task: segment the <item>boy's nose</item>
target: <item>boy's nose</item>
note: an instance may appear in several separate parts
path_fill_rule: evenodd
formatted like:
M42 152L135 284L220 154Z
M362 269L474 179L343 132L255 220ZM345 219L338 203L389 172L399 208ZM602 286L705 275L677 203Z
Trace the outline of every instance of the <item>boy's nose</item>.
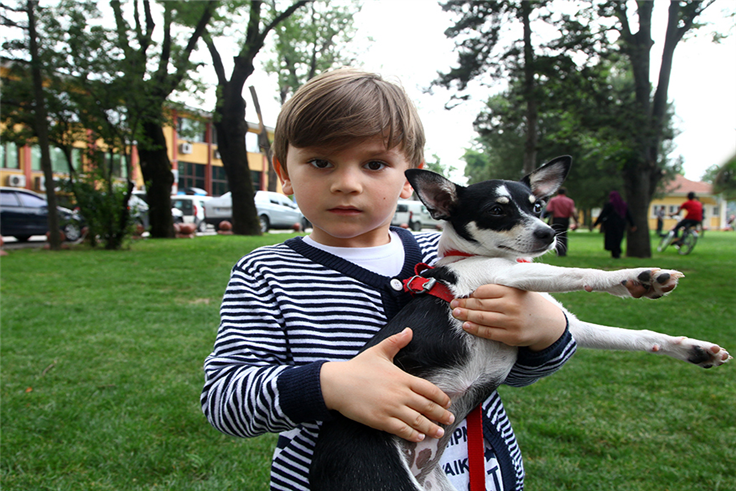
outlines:
M353 169L342 169L333 175L333 179L331 185L331 191L335 193L343 193L350 194L359 192L362 190L362 186L360 178L360 171Z

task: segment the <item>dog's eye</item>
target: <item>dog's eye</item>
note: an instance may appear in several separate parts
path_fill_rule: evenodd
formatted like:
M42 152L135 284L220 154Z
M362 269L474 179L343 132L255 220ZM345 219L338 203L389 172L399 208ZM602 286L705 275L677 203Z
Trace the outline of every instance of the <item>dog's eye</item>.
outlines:
M535 202L533 206L533 213L537 214L537 215L541 213L544 207L544 203L542 202Z
M504 214L504 210L502 206L498 205L494 205L488 210L491 215L494 216L501 216Z

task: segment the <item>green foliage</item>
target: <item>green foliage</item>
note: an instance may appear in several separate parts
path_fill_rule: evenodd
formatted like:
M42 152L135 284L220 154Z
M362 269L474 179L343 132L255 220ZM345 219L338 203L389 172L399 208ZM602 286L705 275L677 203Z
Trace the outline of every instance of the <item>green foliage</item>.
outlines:
M210 236L191 240L143 241L122 252L86 249L52 252L30 249L11 252L0 259L3 280L0 284L3 341L0 347L1 397L0 479L4 491L100 489L104 491L268 489L269 464L276 441L274 434L252 439L237 439L220 434L207 423L199 406L204 358L211 352L217 330L219 305L232 265L252 248L285 240L291 235L271 234L262 237ZM502 395L524 455L527 488L535 490L711 491L736 489L736 367L730 364L709 370L652 354L580 350L561 371L524 389L502 387ZM544 256L545 263L607 269L654 265L681 270L687 275L672 294L658 301L621 299L606 294L578 292L556 296L583 320L708 339L735 351L732 325L736 314L736 291L732 285L736 261L736 233L708 232L690 256L656 252L656 259L610 259L599 233L571 232L569 257Z
M101 162L99 162L75 180L69 180L62 184L66 191L72 193L88 230L86 238L91 247L96 247L100 241L105 249L112 250L120 249L133 232L135 224L128 208L128 202L133 185L126 186L116 185L109 173L105 172ZM101 183L106 186L100 188Z
M705 179L714 185L714 192L719 193L724 193L727 199L736 200L736 154L721 166L709 169Z
M444 177L449 178L450 174L457 170L454 166L442 164L440 158L437 154L433 154L431 159L426 159L425 165L425 169L432 171L444 176Z
M274 28L275 42L272 58L262 64L267 73L277 74L279 82L279 98L282 105L304 82L315 76L334 67L352 65L354 57L347 48L355 35L354 16L362 8L358 0L353 0L342 6L328 0L317 0L298 10Z

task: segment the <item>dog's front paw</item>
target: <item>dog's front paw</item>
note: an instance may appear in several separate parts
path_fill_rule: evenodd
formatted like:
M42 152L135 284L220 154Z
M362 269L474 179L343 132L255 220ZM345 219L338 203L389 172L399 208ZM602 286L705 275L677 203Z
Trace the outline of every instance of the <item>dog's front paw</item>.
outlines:
M683 273L673 270L662 270L658 268L644 268L629 270L633 277L623 280L621 283L628 291L631 296L635 298L644 297L654 299L659 298L669 293L676 288L679 278L685 277Z
M709 342L697 340L685 337L676 338L670 343L665 343L666 346L655 345L652 351L657 352L661 350L668 354L680 359L700 366L704 368L711 368L715 366L719 366L731 360L732 356L724 349L719 346Z

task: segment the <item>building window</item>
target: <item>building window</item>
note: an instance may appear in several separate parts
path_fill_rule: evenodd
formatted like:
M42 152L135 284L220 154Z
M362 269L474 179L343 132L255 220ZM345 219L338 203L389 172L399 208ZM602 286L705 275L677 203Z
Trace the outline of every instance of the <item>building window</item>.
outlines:
M262 190L261 181L261 171L251 171L251 176L253 188L256 191Z
M118 178L127 178L127 167L123 158L122 154L106 152L102 156L106 172L110 169L112 169L112 176Z
M69 168L66 157L63 151L59 147L49 146L49 152L51 163L52 172L59 173L69 173ZM35 171L41 171L41 148L38 144L31 147L31 169Z
M179 172L178 185L179 189L183 191L184 189L195 187L204 189L205 185L205 170L206 166L192 163L179 161L178 166L178 174Z
M246 148L247 152L254 153L260 153L260 148L258 142L258 133L248 132L246 134Z
M53 172L62 173L68 173L69 169L66 157L63 151L57 147L51 147L50 150L51 164Z
M31 148L31 169L34 171L42 171L41 164L41 155L40 146L34 144Z
M188 118L180 117L177 120L177 135L179 139L185 140L191 142L197 142L201 143L206 142L206 122Z
M19 169L18 146L13 142L5 142L0 145L0 167L10 169Z
M84 150L80 148L73 148L71 153L72 161L73 166L76 171L81 172L83 171L83 160Z
M224 194L229 191L229 187L224 167L220 166L212 166L212 188L211 192L212 196L220 196Z

